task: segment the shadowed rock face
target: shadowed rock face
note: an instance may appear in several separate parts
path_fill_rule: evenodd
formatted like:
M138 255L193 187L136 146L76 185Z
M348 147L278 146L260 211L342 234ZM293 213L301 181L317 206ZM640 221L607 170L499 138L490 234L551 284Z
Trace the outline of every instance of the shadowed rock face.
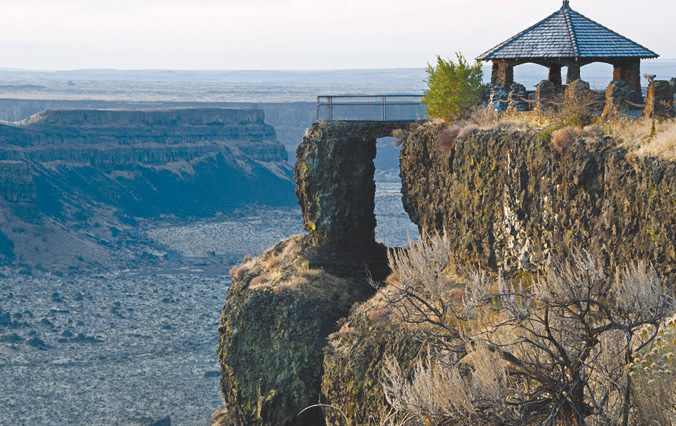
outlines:
M404 208L423 232L448 232L457 262L493 269L500 268L507 271L536 270L555 256L565 256L575 249L598 250L604 257L609 270L642 259L652 262L661 274L671 279L676 277L676 163L652 158L632 158L611 139L577 141L560 154L553 149L550 140L542 140L538 132L475 131L472 136L456 141L448 154L443 154L437 144L445 126L430 124L411 134L404 144L401 156Z
M407 129L411 123L407 122L321 122L314 124L297 150L297 159L295 169L296 195L303 214L303 224L313 245L317 248L316 265L339 275L351 275L363 273L365 263L371 272L380 277L386 268L385 249L375 242L376 219L374 212L375 186L374 177L375 169L373 161L376 154L376 142L378 138L390 136L395 129Z

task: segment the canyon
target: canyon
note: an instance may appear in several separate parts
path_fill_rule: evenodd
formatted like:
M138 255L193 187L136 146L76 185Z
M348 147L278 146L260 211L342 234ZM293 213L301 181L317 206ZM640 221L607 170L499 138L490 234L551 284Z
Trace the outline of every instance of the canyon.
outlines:
M62 268L109 266L119 261L132 260L133 256L121 235L132 235L139 220L206 218L226 215L251 206L289 206L293 204L293 182L285 148L277 139L274 128L265 123L263 111L251 109L196 108L175 108L171 109L126 110L104 109L46 110L12 125L0 124L0 215L0 245L3 261Z

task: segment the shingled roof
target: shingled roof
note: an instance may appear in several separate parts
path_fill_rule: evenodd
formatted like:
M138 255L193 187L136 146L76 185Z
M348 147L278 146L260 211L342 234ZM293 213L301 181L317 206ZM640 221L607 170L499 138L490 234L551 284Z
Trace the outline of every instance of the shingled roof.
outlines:
M567 58L655 58L659 56L654 52L640 45L571 9L568 1L564 1L562 8L543 20L529 28L481 55L476 59L483 61L489 60Z

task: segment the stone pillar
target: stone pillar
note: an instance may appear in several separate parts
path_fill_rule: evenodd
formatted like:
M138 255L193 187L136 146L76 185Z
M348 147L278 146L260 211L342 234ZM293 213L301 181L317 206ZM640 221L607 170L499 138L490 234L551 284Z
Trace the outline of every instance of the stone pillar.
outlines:
M676 112L674 108L674 88L669 81L657 80L651 82L648 88L646 100L646 106L644 112L644 116L652 118L658 118L663 119L668 118L672 118L676 116Z
M556 87L551 80L542 80L537 86L536 93L537 107L541 110L545 110L550 108L555 105L556 97L557 92Z
M513 70L514 66L510 62L502 60L492 60L492 69L491 86L502 86L508 88L513 84L514 80L513 74Z
M524 85L517 83L512 84L510 92L508 96L508 110L516 112L524 112L529 110L529 103L525 100L527 95L525 86Z
M580 72L580 68L579 64L575 63L571 63L567 65L567 74L566 83L569 84L578 80L580 80L581 73Z
M297 160L295 168L296 194L303 213L303 225L315 245L328 245L344 248L371 246L375 243L375 233L376 221L374 213L375 186L374 179L375 168L373 163L376 153L376 138L363 137L357 128L352 129L343 123L336 122L325 126L314 125L297 150Z
M629 107L626 101L636 98L634 92L625 81L620 80L610 83L606 91L605 97L606 97L605 107L602 116L629 116Z
M562 78L561 74L562 70L562 66L560 65L551 65L550 64L549 69L548 81L552 83L556 87L561 87L562 85Z
M614 64L613 82L624 80L635 93L633 102L642 103L643 99L641 89L640 59L631 59L618 63Z

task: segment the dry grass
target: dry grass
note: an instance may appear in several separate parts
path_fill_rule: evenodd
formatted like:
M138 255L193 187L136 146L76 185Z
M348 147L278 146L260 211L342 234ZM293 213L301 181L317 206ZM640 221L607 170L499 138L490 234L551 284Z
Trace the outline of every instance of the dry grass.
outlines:
M413 369L410 381L394 358L385 359L384 368L385 379L383 386L387 401L396 410L408 412L414 420L413 424L431 424L428 420L436 421L452 419L454 425L464 425L485 424L485 420L492 417L505 419L506 396L505 391L508 380L506 365L499 355L488 350L485 344L477 344L469 349L468 354L458 363L447 357L430 357L417 363Z
M570 98L560 102L559 107L552 110L524 112L500 113L489 107L480 107L473 110L462 118L457 120L443 132L439 140L439 146L443 153L448 153L456 141L470 137L477 130L491 130L518 131L539 130L544 140L548 140L551 134L553 147L560 153L575 139L583 137L587 140L600 140L608 136L614 138L618 146L624 147L630 152L630 156L651 156L676 162L676 119L657 121L619 117L609 117L603 118L592 116L588 109L590 105L595 105L596 100L591 98L578 102Z
M410 424L585 424L596 425L617 424L630 417L637 419L655 418L659 407L642 406L633 396L626 400L622 386L627 386L630 355L651 339L636 335L641 324L655 324L674 308L673 293L660 279L652 266L639 262L608 275L597 257L586 252L575 253L566 259L554 261L543 273L528 280L495 278L477 271L463 273L464 279L459 279L448 250L448 238L441 236L423 236L418 244L390 253L391 282L377 294L387 301L395 319L411 326L428 345L428 358L419 362L411 372L402 372L393 360L388 361L383 386L387 399L395 410L410 415ZM648 363L654 371L642 382L636 381L636 399L643 393L648 404L648 394L657 392L655 378L659 375L670 382L661 387L666 390L656 401L664 407L673 407L675 365L665 363L676 362L676 334L664 334L649 350L665 362L641 361L641 367ZM576 393L581 399L558 402L556 396ZM575 417L583 405L591 407L591 414ZM527 411L534 404L546 404L536 412ZM652 424L671 424L662 418ZM374 319L379 319L379 312L372 308ZM641 410L654 411L643 417ZM657 345L669 341L669 347Z
M666 122L660 123L659 130L656 129L656 134L651 138L636 151L636 154L642 156L651 156L673 161L676 161L676 120L671 120Z
M567 127L557 130L552 133L551 142L553 147L557 152L561 154L572 144L579 138L583 135L583 131L576 127Z
M310 268L307 259L303 257L302 250L303 236L294 236L280 243L276 246L255 258L248 257L243 265L232 267L230 273L233 279L241 281L251 291L271 291L279 297L285 297L301 294L306 297L326 301L332 301L347 308L351 305L353 298L352 293L353 282L329 274L322 270Z

